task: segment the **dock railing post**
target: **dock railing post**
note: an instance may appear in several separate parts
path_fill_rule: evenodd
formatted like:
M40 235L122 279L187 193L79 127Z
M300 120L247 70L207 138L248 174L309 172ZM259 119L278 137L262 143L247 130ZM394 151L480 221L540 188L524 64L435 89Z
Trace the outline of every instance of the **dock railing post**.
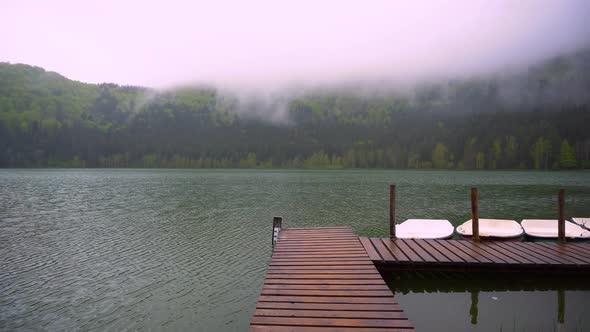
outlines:
M395 219L395 203L396 205L395 198L395 193L396 195L395 188L396 188L395 184L391 184L390 187L390 205L389 209L390 235L390 239L393 239L392 240L396 238Z
M273 230L272 239L272 245L274 246L275 244L278 240L279 233L282 226L282 217L275 216L273 219L272 232Z
M479 226L478 205L478 193L477 188L471 188L471 199L472 221L472 236L474 241L478 242L480 241L479 232Z
M565 236L565 202L565 193L564 189L560 189L558 195L558 205L559 209L558 226L558 238L559 242L563 243L566 241Z

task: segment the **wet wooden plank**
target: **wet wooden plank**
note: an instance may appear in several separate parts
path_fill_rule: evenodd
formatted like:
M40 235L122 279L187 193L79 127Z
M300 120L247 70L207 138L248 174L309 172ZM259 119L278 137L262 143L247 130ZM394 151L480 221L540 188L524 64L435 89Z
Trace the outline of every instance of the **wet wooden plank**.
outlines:
M494 257L498 259L503 263L508 264L517 264L520 263L509 255L507 255L493 247L488 244L488 242L483 242L477 243L478 242L473 242L471 243L487 253L489 258Z
M538 261L542 262L538 264L545 265L561 265L561 263L557 261L551 259L538 254L534 251L533 251L526 247L522 247L511 242L508 242L504 243L505 246L510 247L515 251L520 253L524 255L528 255L529 257L533 257L537 259Z
M434 263L439 261L438 260L429 254L413 240L412 239L409 239L405 240L400 240L407 244L416 254L417 254L421 257L424 262L430 262Z
M458 240L452 242L457 247L462 247L464 252L471 256L477 260L482 263L504 263L503 261L498 259L494 257L488 257L485 252L478 247L474 245L473 241L465 240Z
M366 250L362 249L339 250L292 250L284 251L278 250L274 252L273 256L276 255L278 256L283 255L293 255L297 254L308 255L333 254L331 255L338 254L362 254L366 255Z
M282 309L256 309L254 315L257 316L280 317L302 317L325 318L353 318L376 319L405 319L406 317L404 313L397 311L366 311L344 310L304 310Z
M434 258L436 262L446 263L451 262L448 258L432 247L426 240L418 239L411 239L412 243L413 241L417 247L418 246L423 250L430 256Z
M365 253L360 254L336 253L331 254L325 253L308 254L296 253L281 253L277 254L273 254L273 259L276 258L323 258L321 257L330 258L368 258L368 255Z
M555 250L570 257L577 259L584 262L586 264L590 264L590 254L586 254L582 252L576 250L576 248L567 244L553 243L549 243L545 242L543 243L539 243L539 245L547 247L550 250Z
M366 274L337 274L339 275L324 273L326 274L284 274L268 273L266 278L275 279L377 279L381 280L381 276L378 273L374 274L364 275Z
M334 248L357 248L362 247L359 242L355 243L348 244L344 244L340 243L332 245L331 243L327 242L320 242L322 243L317 243L301 245L281 245L277 244L274 249L311 249ZM280 239L278 243L282 242L280 241Z
M327 303L314 303L268 302L261 301L257 305L257 309L273 309L296 310L340 310L359 311L359 304ZM402 312L403 310L399 304L395 303L393 304L390 303L386 304L363 304L362 307L363 311L377 311L396 312L394 311Z
M260 325L251 325L248 331L255 332L317 332L315 331L324 332L385 332L383 331L392 332L397 332L414 331L410 328L359 328L337 327L316 327L294 326L288 326L274 325L270 326Z
M359 239L362 245L367 253L369 257L372 261L379 261L383 260L382 256L381 256L371 242L369 238L365 237L360 237Z
M570 246L573 248L575 248L588 254L590 254L590 244L586 243L580 243L570 242L566 244Z
M405 244L404 240L398 239L394 240L390 240L392 244L398 247L401 251L411 262L423 262L422 258L413 251L410 247Z
M392 255L379 238L370 238L371 243L376 249L379 253L380 256L383 257L383 260L388 261L396 260L395 259L393 255Z
M494 242L487 242L485 245L499 253L503 254L504 256L509 257L513 260L515 261L519 264L535 264L535 262L512 252L499 245L498 243Z
M507 242L500 242L502 241L494 243L494 245L495 245L506 250L507 251L513 254L514 256L521 257L533 263L533 264L542 265L543 265L548 263L544 261L533 255L528 254L528 252L524 252L521 250L517 248L507 245Z
M361 331L369 328L371 331L405 329L413 328L394 298L392 293L373 264L369 254L380 261L383 254L377 251L389 252L381 241L378 248L374 248L369 239L359 240L351 229L330 231L310 229L300 230L291 230L280 232L279 240L274 249L258 303L250 325L250 330L273 331L319 330L332 331L348 330ZM370 244L367 250L361 241ZM387 258L395 259L391 254Z
M336 318L327 319L327 318L290 317L266 317L254 316L251 322L254 325L285 325L319 327L325 326L328 327L363 327L367 328L376 327L388 328L403 327L411 328L413 326L405 319L394 320L384 319L368 319Z
M373 266L372 262L363 261L359 260L353 260L347 258L335 260L325 261L309 259L305 260L283 260L275 259L268 265L271 266L319 266L323 267L330 266L334 266L357 265L355 266L366 265Z
M563 264L578 264L575 259L569 257L561 254L559 250L551 250L543 246L539 243L530 243L527 247L541 255L552 259L558 261Z
M295 235L291 234L287 234L283 232L279 232L279 239L302 240L317 240L321 239L334 240L338 239L339 240L353 240L357 239L357 236L353 234L299 234Z
M266 272L269 274L277 274L300 275L316 275L314 274L327 275L357 275L362 276L379 274L379 272L372 268L354 269L348 269L344 270L338 269L327 269L325 268L320 270L316 269L307 269L300 267L294 267L296 268L282 269L270 269Z
M348 226L317 226L319 227L313 226L315 227L294 227L284 228L283 230L287 232L298 232L296 233L307 231L315 232L328 231L346 231L353 232L353 231L352 227Z
M383 244L387 249L393 256L397 262L409 262L410 260L400 249L391 242L391 239L387 238L382 238L381 241Z
M559 256L559 254L555 251L548 251L543 247L539 246L537 243L526 243L523 247L522 243L515 243L512 245L518 247L522 250L527 250L535 254L542 259L551 264L566 265L574 264L573 262L565 258Z
M324 332L392 332L400 332L413 331L413 328L369 328L347 327L319 327L297 326L292 326L274 325L270 326L262 325L251 325L249 329L250 332L317 332L315 331Z
M360 251L361 252L365 252L362 246L359 244L358 246L336 247L332 247L328 245L320 247L311 247L289 248L284 248L274 247L274 253L291 252L307 252L311 251L318 252L337 252L335 253L344 252L348 252L352 251L356 252Z
M360 304L394 304L393 295L390 297L346 297L324 296L283 296L261 295L258 301L269 302L287 302L310 303L337 303ZM359 305L358 310L362 309Z
M270 265L266 273L271 274L284 273L289 270L310 271L310 273L322 273L326 274L335 273L342 273L342 271L358 271L364 274L371 272L377 272L374 266L368 265L357 265L359 264L349 265L344 264L342 265L319 265L315 263L300 265L298 263L289 263L289 265Z
M472 264L476 263L480 262L479 261L464 252L464 248L453 245L454 241L442 240L435 240L438 244L444 247L458 257L460 257L464 262Z
M430 245L434 250L436 250L446 257L450 262L458 263L463 264L461 263L465 263L465 261L450 251L435 240L422 240Z
M317 265L287 265L289 266L280 265L282 266L270 265L268 271L274 270L279 271L291 269L314 270L326 270L330 271L337 270L356 270L363 271L365 270L376 271L373 265L366 264L362 265L344 265L340 264L336 265L324 266L320 264L313 263Z
M385 291L390 290L388 286L384 284L380 285L360 285L356 284L350 285L301 285L279 284L265 284L262 289L301 289L332 290L381 290Z
M262 295L269 295L292 296L322 296L345 297L391 297L392 295L391 290L314 290L294 289L296 290L288 289L273 289L263 288Z
M365 279L361 280L349 279L281 279L269 278L268 275L265 280L265 284L287 284L310 285L314 284L329 285L382 285L386 283L381 279Z

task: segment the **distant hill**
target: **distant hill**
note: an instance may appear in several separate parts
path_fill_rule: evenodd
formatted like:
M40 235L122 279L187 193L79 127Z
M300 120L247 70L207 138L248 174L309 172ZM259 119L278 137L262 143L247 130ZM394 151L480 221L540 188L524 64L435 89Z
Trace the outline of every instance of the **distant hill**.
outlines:
M247 98L213 87L189 87L168 91L112 84L88 84L70 80L58 74L28 65L0 63L0 167L297 167L320 168L441 168L464 169L528 168L551 169L590 168L590 50L584 49L575 53L553 58L528 68L474 77L419 83L409 92L381 86L374 90L367 86L317 89L302 91L285 91L270 98L252 96Z

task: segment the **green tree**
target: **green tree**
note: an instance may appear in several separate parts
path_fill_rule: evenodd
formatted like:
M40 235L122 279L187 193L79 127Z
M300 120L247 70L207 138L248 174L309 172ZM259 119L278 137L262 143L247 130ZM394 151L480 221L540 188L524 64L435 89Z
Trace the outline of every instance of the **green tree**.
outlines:
M513 136L506 136L505 138L504 161L505 161L504 166L510 168L514 168L516 167L518 148L518 144L516 138Z
M448 159L449 153L447 147L443 144L441 143L437 143L432 153L432 162L434 167L440 169L447 168L449 164L449 160Z
M533 145L531 149L531 155L533 159L533 164L535 169L542 169L540 168L549 169L549 158L551 151L551 142L547 138L543 137L539 137Z
M257 165L257 158L256 153L251 152L247 154L246 158L241 159L239 163L240 168L255 168ZM202 167L209 168L210 166L208 167L204 166Z
M494 169L500 166L501 166L502 160L502 142L500 138L498 138L493 141L492 146L492 159L491 163L490 168Z
M476 168L477 164L477 159L476 161L477 153L476 148L477 138L475 137L470 137L465 144L464 148L463 159L463 163L465 168L470 169Z
M569 145L568 141L564 139L561 144L560 153L559 165L561 168L568 169L576 168L578 164L573 150L571 146Z
M485 154L482 152L478 152L476 155L476 169L484 169L485 167Z

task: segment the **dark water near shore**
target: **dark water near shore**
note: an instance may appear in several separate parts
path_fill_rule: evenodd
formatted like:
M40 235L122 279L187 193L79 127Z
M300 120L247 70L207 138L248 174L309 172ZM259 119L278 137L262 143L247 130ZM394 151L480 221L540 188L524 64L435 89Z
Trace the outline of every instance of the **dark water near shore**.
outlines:
M387 234L388 183L398 184L398 220L414 217L450 219L456 225L469 218L469 187L480 187L480 217L511 218L552 218L557 214L556 195L558 188L565 188L567 195L567 216L590 216L590 172L472 172L414 171L153 170L0 170L0 330L112 330L131 329L229 331L245 329L252 314L271 252L271 221L273 215L283 215L285 226L351 225L360 235L383 236ZM427 304L453 302L454 291L447 298L403 291L398 299L417 326L423 325L413 317L427 316ZM552 293L539 300L540 292L515 294L502 308L529 306L533 308L558 297ZM566 307L570 310L569 300L581 298L575 305L590 307L587 292L579 290L566 290ZM479 313L483 320L496 312L487 308L484 292L480 292ZM517 329L537 330L520 314L514 318ZM565 314L566 323L576 314ZM461 294L457 301L469 302Z

